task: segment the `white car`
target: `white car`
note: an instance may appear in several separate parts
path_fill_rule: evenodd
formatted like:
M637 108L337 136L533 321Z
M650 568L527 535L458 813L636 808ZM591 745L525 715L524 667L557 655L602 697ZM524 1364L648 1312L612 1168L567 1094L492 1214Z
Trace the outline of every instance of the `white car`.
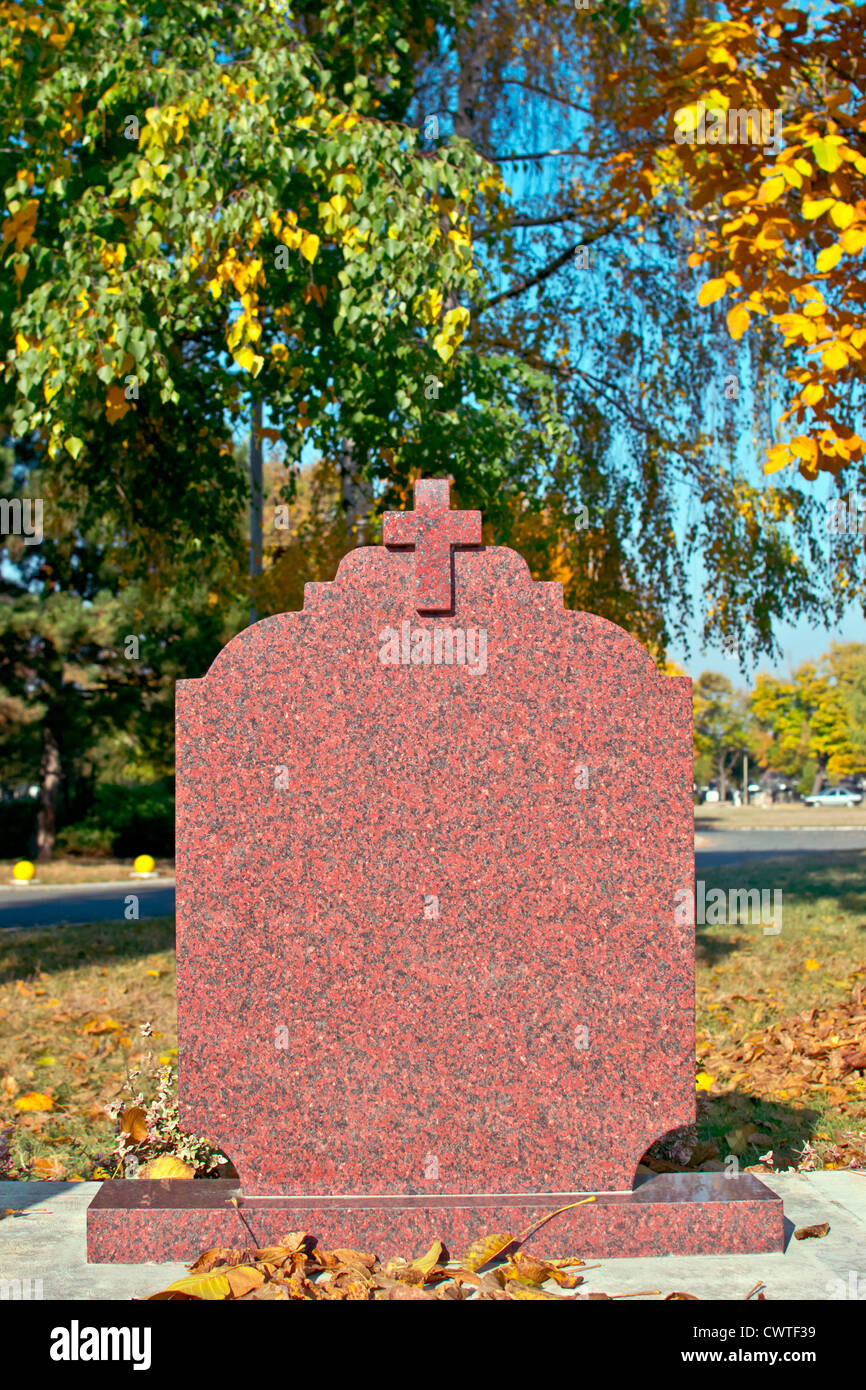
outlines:
M816 795L808 796L804 798L805 803L811 806L834 806L847 807L858 805L862 800L862 794L836 787L827 789Z

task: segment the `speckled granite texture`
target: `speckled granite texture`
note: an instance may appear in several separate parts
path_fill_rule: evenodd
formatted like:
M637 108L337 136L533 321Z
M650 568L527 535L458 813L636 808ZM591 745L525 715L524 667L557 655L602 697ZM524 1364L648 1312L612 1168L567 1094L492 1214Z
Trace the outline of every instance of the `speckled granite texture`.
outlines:
M222 1246L241 1248L273 1244L288 1231L303 1230L315 1235L324 1248L346 1246L385 1256L397 1253L409 1258L426 1250L435 1238L444 1238L452 1255L458 1256L481 1234L496 1232L523 1233L547 1214L581 1198L581 1194L375 1197L242 1198L236 1183L225 1181L149 1181L105 1182L88 1210L88 1259L94 1263L190 1261L205 1249ZM721 1173L656 1175L629 1194L600 1194L593 1203L558 1213L529 1239L526 1248L545 1258L577 1253L583 1259L675 1254L728 1254L782 1250L784 1243L782 1201L748 1173L729 1180ZM239 1198L239 1210L231 1205L231 1197Z
M237 1167L244 1195L427 1195L630 1191L638 1161L653 1139L694 1119L693 926L676 904L693 892L692 729L690 680L664 678L639 643L605 619L564 610L561 584L533 582L523 558L507 548L481 548L479 514L448 512L448 483L428 479L416 485L416 511L385 518L385 545L349 552L332 583L307 584L304 611L262 620L229 642L204 678L177 684L177 934L181 1122L216 1141ZM644 1216L632 1229L657 1243L668 1219Z

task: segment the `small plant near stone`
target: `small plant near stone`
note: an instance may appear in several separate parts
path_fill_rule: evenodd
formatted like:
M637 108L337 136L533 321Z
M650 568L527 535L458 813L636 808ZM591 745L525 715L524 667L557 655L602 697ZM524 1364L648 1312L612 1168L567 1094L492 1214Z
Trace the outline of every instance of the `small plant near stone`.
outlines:
M112 1175L133 1178L209 1178L235 1175L232 1166L221 1152L206 1138L190 1134L180 1127L176 1069L172 1064L156 1063L152 1052L146 1052L140 1067L127 1070L125 1092L107 1107L118 1128L112 1155L117 1171ZM139 1028L143 1038L152 1036L152 1024L146 1023Z

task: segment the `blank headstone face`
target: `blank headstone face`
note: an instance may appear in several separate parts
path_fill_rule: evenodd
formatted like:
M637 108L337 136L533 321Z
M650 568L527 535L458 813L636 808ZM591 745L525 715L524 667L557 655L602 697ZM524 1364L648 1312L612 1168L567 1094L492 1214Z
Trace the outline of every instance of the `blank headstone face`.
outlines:
M676 902L693 884L691 682L662 676L641 646L607 620L563 610L561 585L532 582L525 561L507 548L481 548L476 514L447 512L447 484L416 487L416 510L385 522L385 546L351 551L332 584L308 584L304 611L261 621L232 640L202 680L179 683L177 711L178 996L182 1124L214 1139L234 1162L248 1194L531 1193L630 1189L641 1153L661 1134L694 1119L693 927Z

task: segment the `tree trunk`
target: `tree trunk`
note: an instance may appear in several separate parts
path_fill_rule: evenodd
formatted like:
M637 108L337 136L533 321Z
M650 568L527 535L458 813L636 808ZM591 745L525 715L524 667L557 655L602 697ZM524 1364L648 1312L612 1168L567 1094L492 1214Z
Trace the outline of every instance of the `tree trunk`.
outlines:
M44 733L44 742L40 778L40 807L37 820L36 859L41 862L47 862L52 858L55 836L56 810L58 798L61 770L59 746L52 730L46 726Z
M720 802L724 803L726 800L728 781L727 758L725 754L721 754L719 761L719 790Z
M366 542L365 532L369 513L373 504L372 490L368 480L361 476L354 443L350 440L343 440L340 455L341 499L345 517L346 539L349 548L363 546Z
M818 795L821 791L827 779L826 772L826 757L818 759L818 764L813 781L811 795Z
M262 571L263 543L263 479L261 430L262 426L262 404L260 400L254 400L252 411L249 460L250 466L250 565L251 591L250 624L256 622L255 584Z

